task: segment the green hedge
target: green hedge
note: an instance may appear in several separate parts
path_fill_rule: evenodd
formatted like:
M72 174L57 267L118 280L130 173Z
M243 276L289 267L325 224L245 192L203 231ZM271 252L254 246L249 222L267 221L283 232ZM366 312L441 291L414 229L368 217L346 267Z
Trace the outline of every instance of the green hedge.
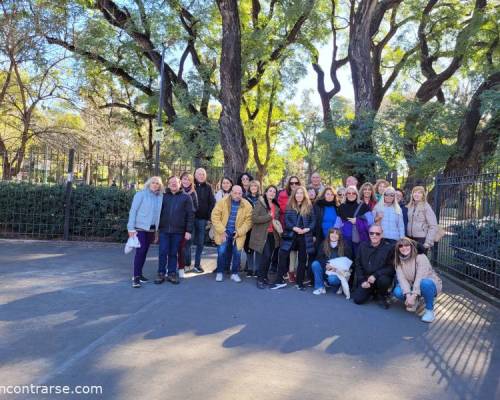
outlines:
M25 237L47 239L63 237L64 221L64 211L65 185L59 185L50 186L21 183L0 182L0 236L7 237ZM124 241L126 237L126 223L131 202L135 192L127 191L113 187L75 186L72 191L70 215L70 238L74 240L91 240Z

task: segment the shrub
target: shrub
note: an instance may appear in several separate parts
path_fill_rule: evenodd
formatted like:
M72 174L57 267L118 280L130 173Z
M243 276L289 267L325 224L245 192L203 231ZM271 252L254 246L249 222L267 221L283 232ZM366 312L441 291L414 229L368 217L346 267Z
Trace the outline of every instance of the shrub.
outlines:
M31 237L43 239L62 238L64 233L65 197L65 185L46 186L23 183L0 182L0 236L9 237ZM76 239L118 241L123 241L127 238L126 225L130 205L135 192L122 190L114 187L75 186L72 192L70 214L70 239Z

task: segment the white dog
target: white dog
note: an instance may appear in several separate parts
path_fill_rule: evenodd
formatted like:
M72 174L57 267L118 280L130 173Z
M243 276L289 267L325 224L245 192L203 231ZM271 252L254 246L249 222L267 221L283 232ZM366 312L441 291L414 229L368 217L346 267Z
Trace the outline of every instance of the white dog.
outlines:
M346 299L350 299L350 291L348 283L349 278L351 273L350 268L352 264L352 260L346 257L337 257L328 261L327 265L326 274L329 275L334 275L338 277L341 283L341 286L337 292L337 294L341 294L343 292L346 297ZM329 266L333 269L328 269Z

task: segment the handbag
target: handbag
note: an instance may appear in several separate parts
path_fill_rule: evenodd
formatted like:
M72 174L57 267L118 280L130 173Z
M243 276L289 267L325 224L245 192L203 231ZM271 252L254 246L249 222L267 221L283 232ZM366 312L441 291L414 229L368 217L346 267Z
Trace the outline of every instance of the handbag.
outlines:
M356 224L353 224L352 231L352 242L354 243L358 243L361 241L360 237ZM357 208L353 216L355 219L362 205L362 203L360 203Z

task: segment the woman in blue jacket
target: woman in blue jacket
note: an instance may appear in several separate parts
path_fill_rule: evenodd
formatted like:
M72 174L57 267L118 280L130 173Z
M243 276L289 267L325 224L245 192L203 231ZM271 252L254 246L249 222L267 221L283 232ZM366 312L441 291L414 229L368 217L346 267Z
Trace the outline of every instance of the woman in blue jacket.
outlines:
M127 227L129 237L137 236L141 247L136 249L134 263L133 287L137 288L141 287L141 283L149 280L144 277L142 271L150 244L155 241L155 234L158 230L164 189L161 178L157 176L153 176L145 182L144 189L136 193L134 196L129 215Z

